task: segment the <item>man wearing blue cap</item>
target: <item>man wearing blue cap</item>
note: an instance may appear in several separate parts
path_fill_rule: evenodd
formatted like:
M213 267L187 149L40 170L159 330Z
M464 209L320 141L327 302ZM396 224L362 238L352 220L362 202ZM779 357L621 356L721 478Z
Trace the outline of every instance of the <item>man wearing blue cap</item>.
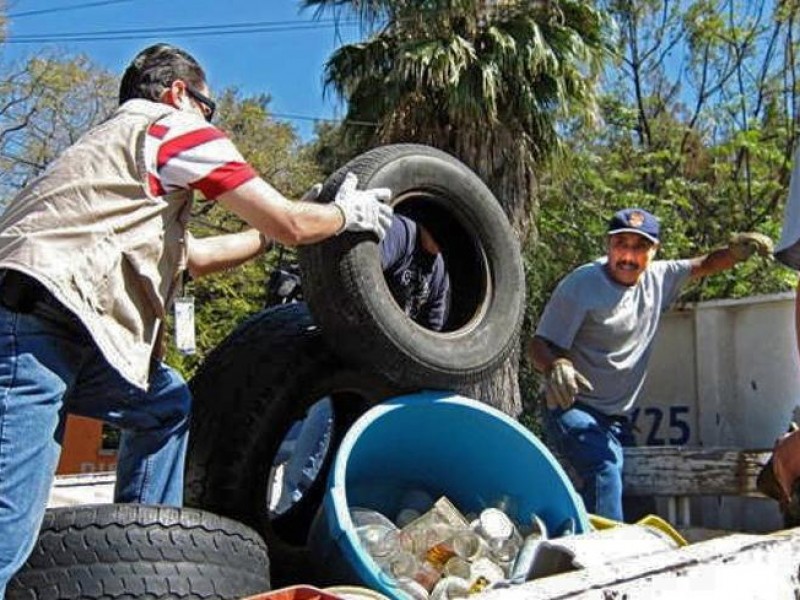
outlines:
M653 260L659 246L660 227L657 217L639 207L618 211L609 221L606 256L573 270L559 283L545 308L534 337L528 347L529 358L536 369L545 375L545 425L559 451L570 463L582 481L581 493L588 512L622 521L622 446L634 445L629 413L642 386L661 314L677 297L681 288L687 281L723 271L757 253L766 256L772 253L772 241L761 233L734 234L727 247L696 258L680 260Z

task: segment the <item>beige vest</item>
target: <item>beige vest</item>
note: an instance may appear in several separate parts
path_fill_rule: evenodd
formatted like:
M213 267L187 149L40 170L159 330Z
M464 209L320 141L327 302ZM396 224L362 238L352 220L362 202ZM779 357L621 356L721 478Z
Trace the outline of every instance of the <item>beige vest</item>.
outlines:
M83 322L108 362L130 382L146 389L149 369L169 303L179 287L179 275L186 265L185 229L191 207L192 193L184 190L158 198L149 193L144 157L144 142L148 125L176 110L168 105L135 99L121 106L109 120L88 132L49 166L47 170L14 198L0 219L0 268L17 269L37 279Z

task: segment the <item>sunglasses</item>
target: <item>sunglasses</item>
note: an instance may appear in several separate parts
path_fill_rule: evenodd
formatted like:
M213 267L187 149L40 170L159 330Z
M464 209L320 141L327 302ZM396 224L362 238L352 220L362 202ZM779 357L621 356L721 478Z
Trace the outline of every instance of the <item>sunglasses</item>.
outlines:
M207 122L211 121L214 115L216 108L216 103L210 98L188 85L186 85L185 88L189 96L200 104L204 117Z

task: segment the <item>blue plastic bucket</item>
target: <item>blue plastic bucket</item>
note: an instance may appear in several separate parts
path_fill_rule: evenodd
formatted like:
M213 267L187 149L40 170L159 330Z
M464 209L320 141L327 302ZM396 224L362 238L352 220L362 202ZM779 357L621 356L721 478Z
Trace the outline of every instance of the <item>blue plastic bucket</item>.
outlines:
M362 549L348 511L355 506L374 509L392 518L398 513L401 496L410 489L426 489L434 499L445 495L463 513L478 512L500 497L514 498L514 505L509 516L524 522L533 512L542 518L549 529L554 529L570 518L574 519L578 534L589 529L587 513L564 471L549 451L529 430L496 409L451 393L426 392L396 398L373 407L355 422L344 438L336 455L323 502L311 530L308 547L319 570L318 579L328 583L361 584L394 598L408 598L395 587L393 579L384 575L371 557Z

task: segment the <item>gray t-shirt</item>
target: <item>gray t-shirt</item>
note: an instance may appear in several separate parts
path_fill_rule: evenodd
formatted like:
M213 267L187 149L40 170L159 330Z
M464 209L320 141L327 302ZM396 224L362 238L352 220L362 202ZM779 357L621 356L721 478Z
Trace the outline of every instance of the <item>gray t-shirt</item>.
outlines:
M577 399L607 414L623 414L631 408L643 383L661 313L668 308L691 273L691 262L687 260L653 261L635 286L623 286L613 281L605 271L606 257L575 269L560 282L546 306L535 334L566 351L578 371L588 378L595 389L591 392L580 390Z

